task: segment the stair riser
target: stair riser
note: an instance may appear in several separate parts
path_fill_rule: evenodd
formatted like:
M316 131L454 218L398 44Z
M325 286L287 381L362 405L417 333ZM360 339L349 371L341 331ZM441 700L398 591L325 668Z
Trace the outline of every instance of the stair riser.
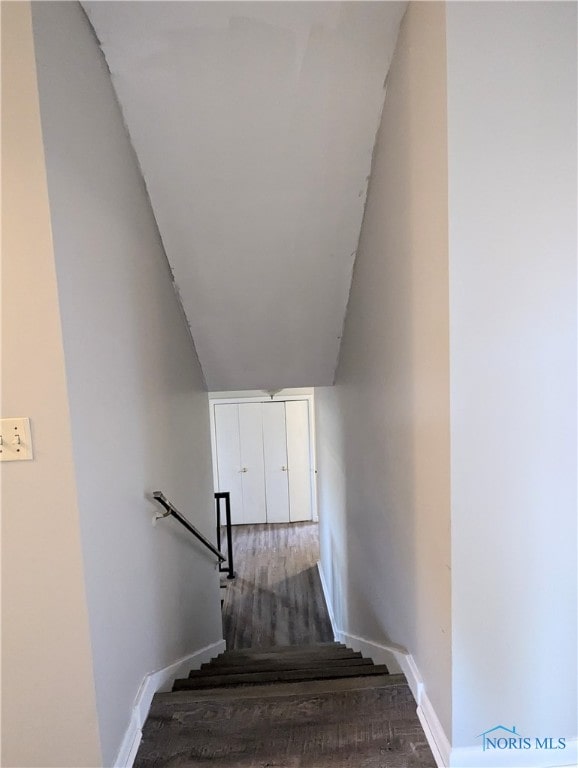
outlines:
M237 686L174 691L154 694L153 707L162 707L164 711L177 711L190 702L199 701L209 701L217 699L264 698L299 695L303 693L323 693L347 690L363 690L368 688L397 686L407 687L407 682L404 675L385 675L319 680L296 682L286 682L275 684Z
M305 671L286 671L264 672L249 674L239 674L191 679L184 679L176 680L173 687L173 691L225 686L244 685L255 685L273 683L344 678L373 675L383 675L388 673L387 667L369 665L352 667L322 669Z
M280 661L276 663L270 662L252 663L244 665L203 667L199 670L194 670L189 673L189 678L236 674L245 674L263 672L288 671L314 670L352 666L368 666L372 665L371 659L355 658L353 659L340 659L327 662L316 660L302 662Z
M243 656L254 653L279 654L283 654L296 652L301 653L317 652L324 653L338 650L345 651L349 650L345 644L341 643L332 642L330 643L318 643L310 645L285 645L263 646L227 650L225 653L230 656Z
M310 661L330 663L334 660L359 659L362 658L362 653L345 650L331 653L314 653L316 652L302 653L295 652L280 654L276 654L255 652L241 656L231 655L228 651L212 660L210 663L204 664L202 668L216 667L221 666L241 666L251 663L256 663L267 662L278 663L288 661L300 663Z

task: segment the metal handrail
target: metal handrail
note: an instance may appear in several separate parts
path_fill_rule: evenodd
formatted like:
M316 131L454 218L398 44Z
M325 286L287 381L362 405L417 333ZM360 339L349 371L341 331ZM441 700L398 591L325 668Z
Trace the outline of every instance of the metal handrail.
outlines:
M167 500L163 493L156 490L153 494L153 499L159 503L166 511L164 514L158 516L157 520L171 515L176 519L217 557L220 563L226 562L225 556L191 523Z
M221 507L220 503L221 499L225 499L225 520L227 543L227 549L228 555L226 568L220 567L220 571L229 573L227 577L230 580L236 577L233 560L232 526L231 515L230 492L215 492L214 495L216 503L217 525L217 547L221 549Z

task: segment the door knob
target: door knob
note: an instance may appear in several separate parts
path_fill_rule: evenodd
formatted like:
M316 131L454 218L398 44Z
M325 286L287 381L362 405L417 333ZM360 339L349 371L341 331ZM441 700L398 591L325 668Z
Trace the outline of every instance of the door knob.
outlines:
M288 467L284 466L281 467L282 471L288 471Z
M249 470L245 467L244 467L240 470L241 473L245 473Z

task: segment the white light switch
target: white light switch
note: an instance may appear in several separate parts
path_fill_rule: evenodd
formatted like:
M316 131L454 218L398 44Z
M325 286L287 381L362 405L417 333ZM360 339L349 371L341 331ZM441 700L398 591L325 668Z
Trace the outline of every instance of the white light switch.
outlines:
M28 417L23 418L14 418L0 419L0 461L10 461L33 460L30 421Z

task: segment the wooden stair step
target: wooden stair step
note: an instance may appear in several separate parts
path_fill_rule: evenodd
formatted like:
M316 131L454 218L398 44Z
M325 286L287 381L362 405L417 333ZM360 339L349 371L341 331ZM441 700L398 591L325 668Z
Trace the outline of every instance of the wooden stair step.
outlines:
M279 655L275 655L257 654L251 657L247 657L242 660L233 658L229 659L225 657L202 665L200 669L219 668L231 668L235 667L243 668L244 666L258 664L285 664L290 663L330 664L343 661L356 661L363 658L361 653L351 653L347 654L342 654L329 657L312 654L305 655L301 654Z
M209 666L226 666L241 665L253 662L283 660L297 661L320 660L329 662L334 659L361 658L363 654L347 649L338 649L331 652L318 652L314 651L304 652L295 651L280 653L271 653L267 651L261 651L255 650L254 652L245 654L243 656L231 655L227 652L213 659L208 664L204 664L202 668L206 668Z
M189 674L189 678L220 675L253 673L271 671L317 669L351 666L358 666L373 665L372 659L358 658L341 658L328 660L318 659L286 659L282 657L276 660L250 661L246 663L228 666L224 665L214 665L204 666L197 670L192 670Z
M317 643L302 645L282 645L254 646L238 649L227 650L223 653L232 656L242 656L254 653L275 653L298 652L308 652L313 651L328 652L339 649L345 650L349 650L345 644L334 642L327 642L325 643Z
M373 675L383 675L388 673L387 667L383 665L372 665L365 666L353 666L317 669L313 670L286 670L250 673L246 674L242 673L230 675L220 675L207 677L178 679L174 682L173 691L223 686L256 685L270 683L287 682Z
M200 689L181 690L169 692L158 692L153 699L154 708L162 707L164 711L177 711L196 701L210 701L216 699L269 698L281 696L285 697L296 696L304 694L327 693L337 692L345 690L361 690L369 688L379 688L387 686L408 686L404 674L388 674L371 676L275 683L264 685L245 685Z

